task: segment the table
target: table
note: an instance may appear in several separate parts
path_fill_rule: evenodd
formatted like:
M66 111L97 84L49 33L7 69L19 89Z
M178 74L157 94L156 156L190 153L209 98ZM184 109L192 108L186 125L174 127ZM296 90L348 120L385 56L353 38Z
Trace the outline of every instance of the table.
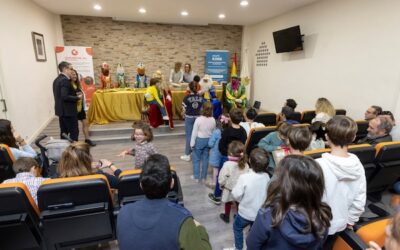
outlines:
M90 124L106 124L110 122L121 121L126 121L141 120L141 115L142 107L144 103L144 95L146 91L145 89L113 89L109 90L97 90L93 95L90 107L87 114L87 118ZM185 90L172 90L172 110L174 119L182 119L182 102L186 92ZM217 90L217 96L221 101L222 94L222 90Z

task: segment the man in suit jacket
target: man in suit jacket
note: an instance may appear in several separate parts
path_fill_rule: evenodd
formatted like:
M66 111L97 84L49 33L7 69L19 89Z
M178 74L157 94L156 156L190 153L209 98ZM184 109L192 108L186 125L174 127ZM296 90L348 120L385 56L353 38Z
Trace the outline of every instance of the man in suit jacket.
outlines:
M67 134L72 140L77 141L79 134L77 114L77 101L83 97L81 93L77 94L72 85L70 80L73 69L71 64L67 62L63 61L58 66L60 73L58 77L54 80L53 85L53 92L55 104L55 114L59 117L60 133L61 139L63 133Z

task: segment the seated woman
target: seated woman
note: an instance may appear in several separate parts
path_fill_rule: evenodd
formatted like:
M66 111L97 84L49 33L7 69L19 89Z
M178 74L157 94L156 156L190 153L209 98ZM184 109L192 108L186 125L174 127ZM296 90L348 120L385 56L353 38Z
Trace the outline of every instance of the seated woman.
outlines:
M169 82L172 86L177 87L181 87L181 83L183 82L183 73L181 69L182 65L182 63L180 62L176 62L173 70L172 68L170 72Z
M146 100L149 105L153 104L157 105L163 117L163 120L169 120L169 118L165 109L165 107L162 101L161 100L161 96L159 88L160 80L159 78L151 78L150 81L150 85L147 89L145 95L144 95Z
M322 97L318 99L315 105L315 109L316 116L312 121L312 123L318 121L325 123L326 123L334 116L336 112L333 106L329 100L325 98Z
M118 168L113 165L109 160L103 159L98 162L92 162L92 157L90 153L90 146L83 142L75 142L70 145L62 154L60 162L58 166L58 173L61 178L67 177L71 177L84 176L94 174L102 174L106 176L111 188L117 188L118 184L118 177L121 172ZM102 171L102 169L106 168L110 168L114 175L109 174Z
M34 158L38 155L37 154L30 145L26 143L26 141L22 138L20 134L16 132L12 125L10 121L5 119L0 119L0 144L4 144L8 146L15 159L16 160L20 158L21 157L27 157Z
M184 83L188 83L192 82L194 77L196 74L196 73L192 71L191 64L189 63L185 63L184 68L183 81Z

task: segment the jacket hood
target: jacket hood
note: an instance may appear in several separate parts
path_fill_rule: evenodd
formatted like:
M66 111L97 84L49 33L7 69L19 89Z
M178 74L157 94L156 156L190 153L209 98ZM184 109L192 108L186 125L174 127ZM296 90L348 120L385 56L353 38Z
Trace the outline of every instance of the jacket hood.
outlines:
M304 215L300 212L289 209L286 215L279 228L282 237L286 239L291 245L296 246L303 249L307 249L311 246L315 246L316 243L321 241L311 233L305 233L306 229L308 225L307 221Z
M339 157L328 153L323 153L322 158L326 160L329 165L329 168L334 174L338 180L353 180L357 179L363 174L361 170L363 169L358 166L362 165L360 161L356 155L349 153L348 152L349 157Z

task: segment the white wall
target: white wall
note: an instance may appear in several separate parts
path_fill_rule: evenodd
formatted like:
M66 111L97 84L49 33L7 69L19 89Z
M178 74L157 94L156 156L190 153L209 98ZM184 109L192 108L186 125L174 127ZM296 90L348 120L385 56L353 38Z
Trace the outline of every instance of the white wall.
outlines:
M26 138L31 139L41 130L54 115L54 105L52 91L52 83L57 74L56 60L54 50L55 45L63 44L60 17L47 11L29 0L2 0L0 11L0 63L3 85L1 89L6 100L8 108L7 119L11 120L15 128ZM43 34L44 36L47 62L36 62L31 34L32 31Z
M262 101L262 109L278 112L287 98L293 98L299 103L298 110L314 109L315 100L321 96L329 98L336 108L347 108L349 116L358 119L363 118L364 112L369 105L380 105L386 110L393 110L399 120L400 104L399 98L400 90L400 1L392 0L322 0L273 19L245 28L242 49L249 47L251 59L251 72L253 80L252 89L253 99ZM304 51L276 54L272 33L274 31L290 27L300 25L304 40ZM267 67L256 67L254 56L262 41L265 41L270 51Z

